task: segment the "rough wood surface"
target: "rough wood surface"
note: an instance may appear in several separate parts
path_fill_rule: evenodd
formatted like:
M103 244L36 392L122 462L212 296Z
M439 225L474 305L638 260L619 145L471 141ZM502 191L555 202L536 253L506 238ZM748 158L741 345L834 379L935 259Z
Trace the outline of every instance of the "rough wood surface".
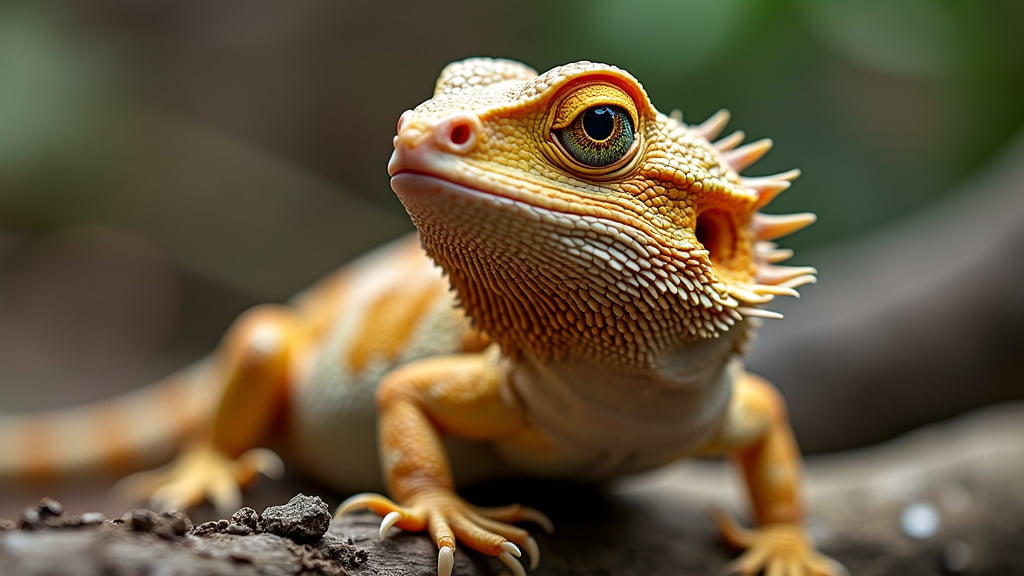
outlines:
M808 466L812 530L826 551L843 561L855 575L957 574L996 575L1024 573L1024 493L1019 482L1024 476L1024 405L1007 405L922 431L871 450L812 460ZM264 574L351 574L434 575L435 551L423 536L396 532L382 542L375 537L379 519L360 513L334 522L322 538L329 507L315 498L296 499L263 515L244 509L231 518L194 526L183 516L133 511L113 520L67 511L51 500L30 507L20 517L0 521L0 573L13 575ZM558 528L555 535L539 535L543 558L536 575L715 574L733 555L719 540L706 513L709 507L742 508L730 471L718 464L689 462L605 488L541 483L490 485L471 492L471 499L499 502L509 493L550 513ZM499 562L459 550L454 574L484 576L504 573Z

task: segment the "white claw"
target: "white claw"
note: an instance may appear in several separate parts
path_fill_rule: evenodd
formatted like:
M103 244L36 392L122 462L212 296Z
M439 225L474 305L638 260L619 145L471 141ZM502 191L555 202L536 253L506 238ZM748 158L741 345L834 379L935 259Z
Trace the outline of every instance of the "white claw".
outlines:
M504 541L499 547L506 553L510 554L516 558L521 558L522 554L521 550L513 543L509 541Z
M513 555L508 552L503 552L498 555L499 560L505 565L513 576L526 576L525 570L519 561Z
M454 565L454 549L449 546L442 546L439 550L438 556L437 569L438 576L451 576Z
M536 541L533 537L528 537L526 544L526 551L530 560L529 570L534 570L537 568L540 562L540 552L539 547Z
M379 530L379 537L382 541L386 536L387 532L401 519L401 513L397 511L392 511L383 517Z
M539 525L546 533L551 534L554 532L554 526L551 520L543 513L534 509L527 509L523 511L521 519Z

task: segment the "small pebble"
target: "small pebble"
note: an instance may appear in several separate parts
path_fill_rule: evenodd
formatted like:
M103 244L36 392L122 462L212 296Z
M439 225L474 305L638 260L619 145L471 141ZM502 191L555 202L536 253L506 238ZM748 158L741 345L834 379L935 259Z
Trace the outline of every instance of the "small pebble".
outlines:
M46 517L58 517L64 514L64 506L58 501L48 497L44 497L37 505L37 508L41 516Z
M299 494L291 499L286 505L268 507L262 514L262 530L298 541L305 541L317 539L327 532L331 519L331 515L327 504L318 497Z
M226 532L231 523L225 519L220 519L211 521L205 522L191 529L191 533L195 535L202 536Z
M228 534L239 535L246 535L252 533L252 529L245 525L233 522L228 525L226 531Z
M147 510L136 510L128 513L128 525L131 530L138 532L151 532L157 523L157 519L155 513Z
M102 523L105 519L105 517L102 513L96 512L87 512L89 513L82 514L80 518L81 525L93 525Z
M41 516L36 508L26 508L23 512L20 519L19 526L24 529L33 529L41 522Z
M192 529L192 521L187 515L179 511L161 513L160 518L163 522L165 530L170 534L176 536L182 536Z
M940 514L934 506L928 503L918 502L905 507L901 513L900 522L903 533L910 538L921 540L933 537L937 532L941 522Z
M258 512L249 507L243 507L234 513L231 518L231 522L248 528L251 530L256 530L260 522L261 518Z

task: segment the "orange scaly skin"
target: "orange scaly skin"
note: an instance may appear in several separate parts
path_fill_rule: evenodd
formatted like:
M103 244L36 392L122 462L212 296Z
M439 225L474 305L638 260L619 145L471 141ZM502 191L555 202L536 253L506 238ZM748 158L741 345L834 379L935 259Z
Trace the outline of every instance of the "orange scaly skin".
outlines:
M438 573L450 576L455 547L460 544L501 559L513 574L523 574L522 550L536 566L538 546L519 521L550 525L543 513L517 505L491 509L476 508L455 494L458 481L514 473L589 480L643 470L686 455L730 455L737 461L747 485L757 527L749 531L719 517L724 536L746 552L729 567L742 573L839 574L843 568L812 549L802 527L798 454L780 396L769 383L745 372L739 359L760 317L778 317L760 306L815 279L813 268L776 266L791 255L770 242L812 222L814 215L766 216L757 212L799 175L796 171L756 179L738 175L770 149L767 139L743 146L740 132L713 142L729 118L723 111L697 127L656 111L637 80L617 68L583 61L539 74L516 61L473 59L448 65L437 82L434 97L402 115L389 168L393 186L419 230L419 238L399 241L355 262L285 306L264 306L248 312L232 327L219 351L181 384L156 387L178 390L179 422L149 434L147 442L77 442L79 462L71 462L59 438L92 433L87 412L79 412L71 426L61 419L0 418L0 475L56 473L70 466L129 464L140 451L163 445L187 424L202 423L179 457L166 468L130 476L120 490L172 508L193 505L207 497L226 509L239 503L239 488L260 471L275 473L281 466L275 454L258 448L274 432L286 439L287 458L340 491L379 489L379 470L392 497L360 493L340 505L338 514L365 507L382 515L381 535L391 527L427 532L438 547ZM108 416L138 405L115 401L99 408ZM203 390L217 390L219 401L202 401ZM15 449L32 432L33 451Z

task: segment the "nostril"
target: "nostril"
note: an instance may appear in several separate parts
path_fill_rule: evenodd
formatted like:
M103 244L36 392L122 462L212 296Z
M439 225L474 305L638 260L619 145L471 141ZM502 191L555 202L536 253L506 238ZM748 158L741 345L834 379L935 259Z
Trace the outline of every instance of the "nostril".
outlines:
M435 136L439 145L449 153L466 154L473 150L477 144L481 125L478 118L470 114L458 113L447 118L437 125Z
M472 129L467 122L459 122L453 124L450 128L449 135L449 139L451 143L457 146L463 146L470 140L472 133Z

